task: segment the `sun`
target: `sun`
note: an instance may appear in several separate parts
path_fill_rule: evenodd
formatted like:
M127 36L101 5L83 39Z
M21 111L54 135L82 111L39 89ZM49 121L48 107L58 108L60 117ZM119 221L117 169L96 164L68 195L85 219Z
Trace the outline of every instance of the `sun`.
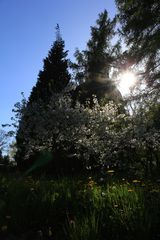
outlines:
M127 95L130 91L131 87L133 87L134 86L136 82L136 78L134 73L127 71L125 73L124 71L121 75L120 73L119 80L120 80L119 85L119 89L122 94L123 95Z

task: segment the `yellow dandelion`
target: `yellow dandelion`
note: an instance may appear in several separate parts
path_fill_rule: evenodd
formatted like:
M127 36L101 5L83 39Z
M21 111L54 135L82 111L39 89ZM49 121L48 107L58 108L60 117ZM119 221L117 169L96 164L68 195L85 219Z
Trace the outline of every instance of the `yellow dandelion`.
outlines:
M107 170L107 173L114 173L116 171L112 170Z
M128 192L133 192L133 189L128 189Z
M140 183L141 181L140 180L136 180L136 179L131 182L136 183Z

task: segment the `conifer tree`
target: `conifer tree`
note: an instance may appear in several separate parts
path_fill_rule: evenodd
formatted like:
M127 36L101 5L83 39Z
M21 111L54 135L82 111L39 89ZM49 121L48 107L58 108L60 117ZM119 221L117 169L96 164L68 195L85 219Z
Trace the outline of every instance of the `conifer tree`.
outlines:
M53 94L54 93L58 93L60 92L66 87L70 80L70 75L68 69L68 61L66 58L68 53L69 52L64 50L64 42L61 37L60 32L59 25L57 25L56 30L56 40L53 45L49 52L47 57L44 59L44 63L43 70L40 71L36 85L36 86L33 87L31 94L29 98L29 103L31 103L37 100L41 99L43 103L48 103Z
M89 74L89 78L94 78L94 74L97 73L101 73L106 75L106 77L109 77L109 70L114 59L113 54L113 50L111 44L111 40L115 34L114 28L115 26L115 18L112 22L108 17L108 14L106 10L103 13L99 14L99 17L96 22L98 26L91 27L91 38L88 42L87 45L87 49L85 53L87 57L87 69L86 69Z
M115 63L120 53L120 43L118 42L114 45L113 46L111 42L115 34L116 17L112 20L109 19L108 14L106 10L103 11L105 12L100 13L98 18L94 27L91 27L91 37L87 44L87 49L81 52L78 49L75 54L75 55L77 62L77 64L73 64L73 68L77 69L77 74L78 80L84 78L86 82L87 80L92 81L97 80L97 73L98 75L102 75L106 78L109 78L109 73L112 67L116 65Z
M106 98L106 101L101 102L105 102L109 100L114 100L118 101L121 99L121 95L114 83L110 77L110 73L111 69L118 67L117 60L120 55L121 51L120 43L112 44L112 40L115 35L116 17L112 20L108 17L108 13L105 9L104 12L100 13L95 26L91 28L91 37L87 44L87 49L81 52L78 50L76 51L75 56L77 60L77 64L73 64L73 68L77 69L77 74L76 76L83 84L77 87L76 92L75 90L74 98L79 100L80 102L84 102L87 100L92 100L92 96L95 95L99 100L102 98Z

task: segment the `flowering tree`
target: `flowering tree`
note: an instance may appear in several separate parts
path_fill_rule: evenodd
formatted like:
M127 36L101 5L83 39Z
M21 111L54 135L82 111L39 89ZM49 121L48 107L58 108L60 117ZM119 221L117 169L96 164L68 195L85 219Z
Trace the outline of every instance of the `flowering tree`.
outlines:
M120 113L119 110L120 106L111 102L103 106L100 106L94 97L94 106L91 108L78 103L74 106L70 97L63 94L55 94L47 106L40 101L32 105L25 113L25 120L20 126L20 132L25 140L24 143L24 157L22 162L27 161L38 153L46 151L53 153L54 168L59 167L63 170L68 165L74 170L78 161L78 167L84 169L88 168L90 169L112 167L118 167L118 169L131 170L135 172L137 168L147 173L155 167L159 166L160 140L160 134L159 129L155 128L151 123L152 117L151 112L151 108L146 108L144 103L133 114L129 114L127 109L125 113ZM70 159L72 159L72 166L70 166Z

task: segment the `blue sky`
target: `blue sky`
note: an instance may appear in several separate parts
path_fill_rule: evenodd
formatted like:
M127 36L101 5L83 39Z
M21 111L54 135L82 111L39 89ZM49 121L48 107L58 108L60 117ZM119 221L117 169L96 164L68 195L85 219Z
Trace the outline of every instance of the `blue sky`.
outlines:
M0 115L0 124L9 123L10 119L13 115L12 110L13 106L16 102L21 100L21 92L24 92L25 96L28 97L32 88L36 83L38 72L42 69L43 65L42 61L47 55L52 43L55 39L55 27L58 22L60 26L62 36L65 41L66 50L69 50L69 57L72 58L76 47L80 49L84 49L90 36L90 26L94 25L98 15L101 12L105 9L107 9L111 18L115 15L116 8L113 0L37 0L0 0L0 30L1 34L0 39Z

